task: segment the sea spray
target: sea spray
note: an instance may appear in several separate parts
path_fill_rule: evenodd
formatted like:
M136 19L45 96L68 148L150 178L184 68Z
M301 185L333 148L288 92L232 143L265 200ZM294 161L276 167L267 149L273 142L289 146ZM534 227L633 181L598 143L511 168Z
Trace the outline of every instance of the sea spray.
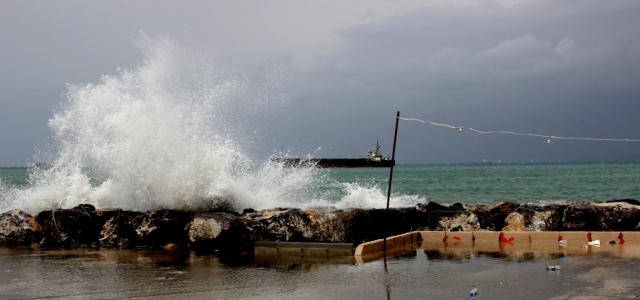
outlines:
M252 146L260 148L270 114L279 111L284 103L278 97L281 93L282 71L270 72L261 77L234 74L169 39L153 40L143 36L139 42L146 59L133 70L119 69L117 75L103 75L98 84L69 84L65 100L49 122L54 146L51 151L38 152L36 159L46 157L46 167L31 167L27 187L12 187L0 184L0 210L19 209L32 213L52 209L73 207L82 203L92 204L98 208L113 207L144 211L160 209L206 210L219 205L229 205L238 211L244 208L265 209L276 207L295 207L332 206L340 209L359 208L383 208L386 204L386 189L354 182L346 184L333 182L324 170L313 168L287 168L264 157L257 157L249 153ZM423 201L418 196L394 196L391 200L391 206L408 206Z
M98 84L68 85L67 99L49 122L58 151L50 168L32 168L29 188L3 191L3 209L18 208L32 213L47 209L68 208L85 202L100 207L117 207L125 209L148 210L165 208L176 209L206 209L220 202L230 202L237 210L247 206L259 209L280 205L295 205L311 197L307 192L321 177L315 176L313 169L286 169L274 163L257 164L244 150L253 142L250 132L257 132L247 126L257 111L269 105L264 86L255 86L242 76L225 74L170 40L153 40L143 37L141 41L146 57L143 63L133 70L119 70L118 75L104 75Z
M339 201L334 204L337 208L343 209L356 208L385 208L387 201L387 190L380 189L380 186L363 184L356 182L354 183L342 183L343 189L346 193ZM390 206L395 207L410 206L426 201L421 197L417 196L392 194L390 200Z

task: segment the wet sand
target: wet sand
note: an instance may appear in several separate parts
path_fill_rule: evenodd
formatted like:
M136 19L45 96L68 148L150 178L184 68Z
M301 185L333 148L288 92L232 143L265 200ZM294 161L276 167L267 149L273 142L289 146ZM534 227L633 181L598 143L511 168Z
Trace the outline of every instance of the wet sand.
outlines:
M411 246L390 256L366 261L358 261L353 257L307 257L298 255L272 256L249 255L226 257L192 252L100 249L52 250L33 248L0 248L0 299L173 299L178 298L201 299L468 299L470 289L478 288L478 297L489 299L615 299L636 298L640 293L639 259L634 245L613 246L606 244L588 251L580 247L559 249L557 245L542 249L529 249L506 245L502 251L499 245L456 245L425 241ZM547 271L549 264L562 266L559 271Z

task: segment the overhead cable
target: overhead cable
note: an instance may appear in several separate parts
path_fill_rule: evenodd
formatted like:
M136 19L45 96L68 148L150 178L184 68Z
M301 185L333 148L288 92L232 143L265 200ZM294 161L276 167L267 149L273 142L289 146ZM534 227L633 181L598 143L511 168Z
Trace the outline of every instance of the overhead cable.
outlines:
M623 142L640 142L640 139L624 139L602 138L576 137L567 137L551 135L547 135L526 133L521 133L508 131L492 130L488 131L484 130L480 130L470 127L458 126L454 126L446 124L432 122L419 119L415 118L409 118L399 117L399 119L407 121L415 121L436 126L446 127L457 130L461 132L466 129L472 131L479 133L486 134L508 134L522 136L528 136L546 138L548 143L550 143L551 139L572 140L604 141Z

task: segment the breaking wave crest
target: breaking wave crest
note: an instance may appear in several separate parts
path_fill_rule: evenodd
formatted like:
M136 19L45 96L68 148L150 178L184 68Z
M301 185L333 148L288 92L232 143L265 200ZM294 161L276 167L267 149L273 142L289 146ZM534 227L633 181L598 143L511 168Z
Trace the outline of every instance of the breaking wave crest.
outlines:
M283 104L278 89L283 75L277 68L257 79L227 71L201 55L185 49L170 39L155 40L142 36L139 43L146 59L133 70L118 70L117 75L103 75L98 84L77 85L68 83L66 99L49 122L52 133L52 150L37 155L50 158L46 167L31 169L27 187L11 187L0 182L0 210L19 209L32 213L50 209L69 208L85 202L99 208L113 207L143 211L162 209L207 210L221 205L238 210L245 208L264 209L279 207L333 206L340 209L382 207L386 206L386 194L377 187L369 187L354 183L345 184L332 181L326 172L313 168L286 168L263 157L251 156L248 149L259 145L263 135L260 131L268 121L269 109L275 114ZM392 206L412 205L418 198L401 196L392 198Z
M5 208L17 208L32 212L57 208L68 208L85 202L100 207L117 207L125 209L148 210L164 208L179 209L201 209L230 202L237 210L246 207L261 208L298 202L309 196L307 192L320 179L312 169L285 169L273 163L258 163L244 151L255 141L248 132L256 132L246 120L278 98L269 103L268 86L279 79L269 78L254 84L246 77L227 74L203 58L184 49L171 40L154 40L143 37L140 42L146 58L140 66L132 70L119 70L118 75L104 75L98 84L68 85L67 99L49 122L56 148L51 168L34 168L29 179L29 189L3 190Z
M378 186L368 186L357 183L343 183L343 189L347 193L336 203L336 207L343 209L356 208L385 208L387 200L387 191L382 189ZM390 207L394 207L411 206L420 202L424 202L424 199L418 196L402 195L393 195L390 198Z

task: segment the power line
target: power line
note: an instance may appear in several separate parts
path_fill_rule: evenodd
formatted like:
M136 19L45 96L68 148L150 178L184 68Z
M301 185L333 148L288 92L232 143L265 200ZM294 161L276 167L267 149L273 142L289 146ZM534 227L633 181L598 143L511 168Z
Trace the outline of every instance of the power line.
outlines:
M507 131L497 131L493 130L489 131L480 130L469 127L459 126L454 126L446 124L432 122L419 119L415 118L409 118L399 117L399 119L407 121L415 121L436 126L445 127L458 130L461 133L464 129L473 131L478 133L485 134L508 134L522 136L528 136L546 138L550 144L551 139L574 140L604 141L623 142L640 142L640 140L634 139L620 139L600 138L578 137L566 137L550 135L546 135L526 133L522 133Z

